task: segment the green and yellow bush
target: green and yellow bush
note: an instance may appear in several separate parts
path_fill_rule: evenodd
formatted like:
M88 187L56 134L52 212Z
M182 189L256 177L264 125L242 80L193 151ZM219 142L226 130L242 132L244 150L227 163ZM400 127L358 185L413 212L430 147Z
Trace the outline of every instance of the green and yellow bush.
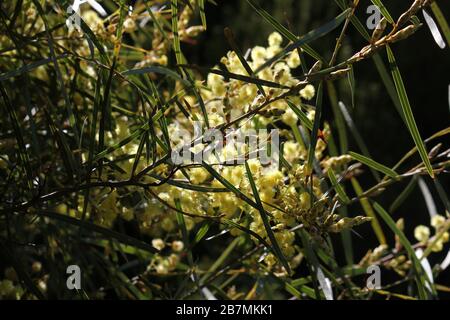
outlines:
M79 2L26 0L1 3L0 70L1 107L0 134L0 254L0 299L109 299L165 299L169 298L274 299L367 299L384 297L436 299L448 287L435 281L447 267L444 262L431 269L428 257L448 249L450 221L447 193L440 181L445 179L449 165L445 142L432 149L432 143L447 136L450 128L436 128L436 134L424 141L419 134L393 51L423 26L417 14L421 8L437 7L437 2L413 1L396 22L386 11L372 38L356 16L358 1L335 1L341 10L336 18L302 36L295 35L251 0L247 4L273 29L267 36L267 43L255 43L245 53L230 29L224 31L231 48L212 68L190 64L184 48L196 44L207 27L203 1L136 1L131 3L121 0ZM411 150L392 169L371 159L363 140L354 153L342 147L348 134L362 140L339 93L342 82L355 89L354 65L374 58L387 90L402 114L411 138ZM431 177L445 209L431 218L430 226L410 225L408 219L393 218L376 199L393 185L408 180L411 185ZM239 135L279 149L278 162L264 163L247 144L234 141ZM340 47L350 27L360 33L366 44L341 60ZM78 265L82 271L82 288L71 292L66 285L68 265ZM366 284L368 266L381 266L383 283L374 289ZM326 58L312 48L328 33L337 36ZM211 130L223 138L223 148L204 153L213 144L204 137ZM183 149L188 155L203 154L201 161L174 161L173 154ZM363 243L363 254L354 253L352 243L367 237L377 239L377 244ZM396 198L396 207L408 197L410 186ZM80 5L79 16L67 7ZM253 136L260 131L269 132L264 138ZM414 228L413 237L405 232L405 227ZM359 184L370 176L371 184ZM262 150L275 156L277 150Z

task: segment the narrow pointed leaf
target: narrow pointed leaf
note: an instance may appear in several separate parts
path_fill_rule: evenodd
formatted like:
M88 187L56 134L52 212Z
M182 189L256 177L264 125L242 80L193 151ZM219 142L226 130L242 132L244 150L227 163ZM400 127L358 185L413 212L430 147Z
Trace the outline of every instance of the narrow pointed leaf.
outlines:
M339 101L338 105L340 110L351 133L356 142L356 143L363 155L369 158L371 158L371 156L366 144L365 144L364 140L354 122L347 108L343 102ZM372 168L370 168L371 172L376 180L379 181L380 177L377 171Z
M247 1L253 9L277 31L289 40L293 42L297 41L298 37L296 36L285 27L282 25L266 11L252 1L248 0ZM305 52L315 59L318 60L324 61L323 57L313 49L309 45L305 43L300 46Z
M350 199L349 198L345 192L343 188L338 182L335 176L335 174L332 168L330 167L327 172L329 178L331 183L339 197L339 198L342 203L342 204L346 204L350 203Z
M304 112L288 99L285 100L289 106L294 112L300 120L302 123L304 125L310 130L314 129L313 128L313 123L307 116Z
M257 73L269 66L274 62L278 60L285 55L290 52L300 47L329 33L335 29L343 22L344 22L350 11L350 9L347 9L337 16L332 20L320 27L311 31L306 34L302 36L292 43L283 49L283 50L267 61L255 70L255 73Z
M404 234L397 226L395 222L387 212L376 202L374 202L374 208L380 216L392 231L398 236L401 243L404 246L413 265L413 268L415 272L415 278L418 289L420 299L427 299L427 295L425 289L425 285L426 281L425 277L424 272L420 263L411 244Z
M247 162L245 162L245 166L247 174L254 197L262 220L268 236L273 247L273 250L277 257L285 268L288 273L290 273L290 268L288 263L281 250L273 232L266 211L265 211L261 202L257 188L250 169Z
M200 15L203 27L206 31L207 28L207 25L205 11L205 5L204 0L198 0Z
M356 179L357 178L352 177L351 182L356 194L359 198L360 203L363 209L367 216L373 218L370 222L376 236L380 244L386 244L386 238L378 220L378 219L368 199L366 198L361 198L363 191L359 183Z
M184 63L183 62L183 56L182 56L180 40L178 26L178 0L171 0L172 23L173 43L174 51L176 56L176 60L178 64Z
M383 173L388 176L392 178L396 178L398 175L395 171L367 157L357 153L350 151L349 154L353 159L362 163L378 171Z
M406 91L402 78L393 53L388 44L386 47L389 60L391 66L391 70L394 81L400 101L407 125L413 139L417 147L418 151L427 170L430 176L434 179L434 173L429 159L428 154L423 141L421 137L414 118Z
M445 17L444 16L440 8L437 3L438 2L433 1L430 5L431 8L437 20L439 25L441 28L441 30L445 37L448 45L450 46L450 29Z
M322 88L323 84L321 82L317 91L317 98L316 103L315 116L313 125L313 129L311 133L310 145L308 150L307 161L307 173L311 175L313 161L315 157L315 151L317 143L317 139L318 135L322 112Z
M387 20L390 24L394 24L394 21L392 17L387 9L384 5L381 0L371 0L371 2L377 6L382 14Z

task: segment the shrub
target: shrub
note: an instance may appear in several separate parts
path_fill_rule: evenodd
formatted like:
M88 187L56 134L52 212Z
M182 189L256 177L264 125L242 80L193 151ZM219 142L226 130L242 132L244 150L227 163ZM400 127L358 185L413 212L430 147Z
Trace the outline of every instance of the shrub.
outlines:
M449 288L433 282L447 266L445 262L432 269L428 257L446 246L450 226L448 197L438 178L448 173L448 151L441 152L442 143L431 149L431 143L449 133L449 127L424 140L420 136L394 54L394 43L408 39L422 26L417 13L431 6L448 41L448 33L436 2L417 0L395 22L385 7L372 37L355 14L359 2L335 1L342 11L338 16L300 37L292 33L252 0L247 3L273 30L265 44L257 43L244 54L231 28L224 31L231 50L212 68L190 64L182 49L186 43L194 44L207 26L203 1L137 1L130 8L124 0L76 3L29 0L1 3L0 89L2 97L0 142L1 206L0 235L4 280L0 280L0 297L12 299L59 298L115 298L148 299L185 298L368 299L385 295L406 299L438 297L438 290ZM415 147L392 168L372 160L335 83L348 83L354 104L355 79L353 65L373 58L388 93L402 115ZM426 177L431 177L446 211L431 217L432 235L429 227L420 225L414 229L415 244L404 233L405 218L394 220L389 213L399 206L416 183L423 184ZM349 28L356 28L367 44L338 63L340 48ZM407 180L411 181L388 211L375 198L394 184ZM353 253L351 233L377 237L377 247L365 247L366 254L358 261ZM313 49L312 44L341 29L328 59ZM82 272L82 285L75 292L68 290L66 269L75 264ZM365 280L378 265L387 276L382 284ZM348 132L357 139L359 152L348 151ZM376 184L363 189L358 179L371 174ZM330 107L334 116L326 119L323 112ZM440 36L437 25L429 28Z

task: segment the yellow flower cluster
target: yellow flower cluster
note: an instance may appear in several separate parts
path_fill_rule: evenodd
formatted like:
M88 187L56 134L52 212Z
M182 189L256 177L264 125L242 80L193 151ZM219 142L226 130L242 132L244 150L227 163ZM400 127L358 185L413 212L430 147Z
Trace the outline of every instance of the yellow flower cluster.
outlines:
M448 233L449 224L445 217L441 215L435 215L431 218L430 225L434 228L435 232L435 237L430 238L431 233L429 227L422 225L417 226L414 231L414 237L423 244L430 245L433 252L437 252L442 251L444 244L449 241L449 231Z
M279 129L282 145L282 154L289 166L264 166L258 158L251 158L247 162L265 213L269 218L272 230L283 254L293 266L297 262L299 250L295 245L295 234L291 229L302 224L318 237L327 232L339 232L367 220L361 217L355 219L343 218L331 213L325 204L328 200L322 192L319 177L308 175L305 168L308 147L298 134L299 119L284 98L279 98L288 90L263 87L266 97L260 93L257 85L231 78L226 80L220 75L209 73L205 83L198 83L199 91L206 108L210 127L217 127L233 120L232 128L244 134L250 130L267 129ZM119 217L126 221L134 220L138 222L140 231L153 238L152 245L159 250L165 250L167 238L173 240L171 247L173 252L168 256L158 255L148 268L161 274L166 274L176 267L184 244L179 242L177 211L190 214L184 217L187 230L192 230L196 223L203 221L202 216L220 216L254 232L270 243L260 212L241 197L229 190L203 167L196 165L174 172L170 178L174 183L165 183L146 191L137 186L129 186L125 189L103 188L91 192L86 215L95 222L110 228ZM245 146L240 149L234 144L226 142L223 149L203 160L211 165L220 176L250 199L255 199L244 164L217 165L248 151ZM206 124L196 97L186 95L182 98L189 104L192 115L189 119L174 105L165 113L171 120L166 127L172 148L191 142L184 132L189 132L193 137L193 120ZM146 161L141 159L135 168L135 158L127 156L138 152L139 140L124 145L108 155L108 159L122 170L116 171L104 165L101 180L126 180L146 167ZM293 75L293 70L301 65L298 51L294 50L255 75L260 79L291 87L300 84ZM275 32L269 35L267 47L258 46L250 50L247 63L254 70L282 51L283 38ZM347 155L332 159L326 156L326 140L330 134L330 127L326 123L322 131L322 139L318 139L315 154L324 172L329 167L335 168L346 164L350 159ZM105 141L106 147L114 145L130 136L133 131L126 116L114 116L115 130L108 132ZM315 88L311 83L302 86L297 95L289 96L291 102L300 106L312 122L315 116L314 109L307 106L307 102L315 97ZM232 51L220 60L230 73L249 76L236 53ZM139 183L154 183L171 174L169 164L162 164L139 178ZM83 212L84 198L80 195L78 201L78 211L61 205L57 211L79 218ZM263 261L270 267L280 267L275 256L269 252ZM264 108L252 117L240 117L265 103ZM233 237L243 233L238 228L231 228L230 233ZM156 153L161 156L166 152L158 143ZM163 129L155 127L156 134L163 140ZM201 150L206 145L200 144L190 149L195 152ZM136 201L133 193L141 194L140 200ZM88 160L85 152L83 160Z
M161 254L157 254L148 267L146 271L153 271L157 273L162 275L167 274L172 271L176 268L180 260L180 254L184 248L184 242L175 240L169 245L171 252L168 256L164 256ZM166 244L163 240L159 238L155 238L152 242L153 247L161 251L166 248Z
M269 216L275 237L284 255L291 263L298 252L295 242L295 234L291 229L302 222L306 227L323 232L336 232L364 221L360 216L359 220L343 219L327 211L318 178L314 176L307 178L304 166L307 153L307 148L303 141L298 141L290 130L281 130L283 142L283 156L293 168L289 169L282 167L264 167L258 159L251 159L247 161L264 209ZM270 242L260 212L234 193L230 191L202 192L166 183L152 189L154 193L147 202L133 208L123 209L128 217L136 217L143 231L154 237L153 246L159 249L165 248L165 244L160 238L174 233L178 229L174 208L198 216L221 216L249 229ZM206 106L210 126L215 127L234 120L273 97L277 97L286 91L281 89L263 88L271 95L265 98L260 95L255 84L232 79L226 80L220 75L210 73L200 92ZM243 131L260 128L279 128L286 125L292 128L299 124L297 116L283 99L276 99L265 107L266 112L236 122L233 127ZM257 74L258 78L294 87L299 82L293 77L291 69L301 65L297 50L293 52ZM192 133L192 119L204 121L195 97L185 96L194 113L191 120L175 112L173 122L168 125L169 136L174 147L182 143L189 143L185 136L179 134L182 130ZM213 178L205 168L196 165L174 173L172 180L206 188L224 189L224 185L218 180ZM220 176L252 200L253 194L244 164L213 166ZM269 36L268 47L256 47L252 49L248 63L254 70L281 51L282 37L276 32ZM316 157L324 168L348 162L348 157L329 159L325 154L326 142L319 138L316 149ZM229 52L221 61L231 73L248 75L235 52ZM235 145L227 144L218 153L205 161L211 164L235 158L240 152ZM165 258L161 257L150 268L163 274L172 270L174 257ZM301 98L306 101L314 97L316 89L309 83L291 100L300 105ZM129 177L135 159L130 159L123 162L121 168L126 172L123 177ZM184 216L188 231L203 219ZM106 207L112 210L117 197L110 196L102 202L102 210ZM129 134L128 127L119 121L117 137L125 137ZM273 254L267 254L264 260L270 268L276 265L277 260ZM123 154L137 149L136 145L130 144L123 147ZM158 169L157 175L164 176L168 174L169 167L165 166ZM331 134L327 123L323 129L323 135L325 139ZM312 120L314 116L314 109L306 109L307 116ZM239 229L231 229L230 234L235 235L242 234ZM105 220L109 221L113 214L108 214ZM313 183L312 195L308 183ZM147 176L148 181L154 181ZM116 209L121 206L116 203Z

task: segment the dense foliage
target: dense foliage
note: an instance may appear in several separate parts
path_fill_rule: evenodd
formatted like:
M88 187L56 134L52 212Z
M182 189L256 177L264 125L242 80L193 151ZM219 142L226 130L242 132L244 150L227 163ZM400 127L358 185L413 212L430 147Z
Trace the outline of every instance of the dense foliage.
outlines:
M421 137L414 115L414 101L408 100L407 83L416 80L403 78L395 56L397 46L414 39L415 32L423 27L420 12L432 12L438 22L430 29L449 44L450 33L437 1L413 0L396 20L379 1L371 1L379 6L383 15L372 34L355 13L366 8L357 1L336 0L328 5L339 8L339 14L303 35L296 35L253 0L244 3L272 29L265 43L253 43L249 50L240 48L239 35L226 27L223 38L231 48L215 66L190 64L184 46L194 46L210 23L204 0L179 1L61 1L15 0L0 4L0 178L0 299L64 299L166 299L170 298L231 299L365 299L391 297L406 299L439 298L441 293L450 290L442 275L450 263L444 254L449 250L450 204L442 179L448 174L450 150L448 144L449 128L433 128L434 136ZM355 90L363 90L354 74L354 65L372 59L380 82L404 122L403 128L410 136L411 150L392 167L373 160L352 118L352 110L358 107ZM438 200L443 211L430 210L430 226L414 225L414 239L404 232L409 217L390 216L405 201L424 201L408 196L416 184L421 185L428 207ZM409 182L389 208L377 198L392 186L405 181ZM365 44L346 55L339 52L349 32L354 29ZM77 265L82 273L81 288L69 291L67 267ZM364 255L355 254L352 243L373 236L379 244L364 247ZM323 55L314 49L316 43L327 40L330 50ZM365 280L372 274L370 270L380 271L381 283ZM434 201L425 182L431 182L438 196ZM353 152L348 150L350 136L358 143ZM371 185L360 184L360 177L370 177Z

